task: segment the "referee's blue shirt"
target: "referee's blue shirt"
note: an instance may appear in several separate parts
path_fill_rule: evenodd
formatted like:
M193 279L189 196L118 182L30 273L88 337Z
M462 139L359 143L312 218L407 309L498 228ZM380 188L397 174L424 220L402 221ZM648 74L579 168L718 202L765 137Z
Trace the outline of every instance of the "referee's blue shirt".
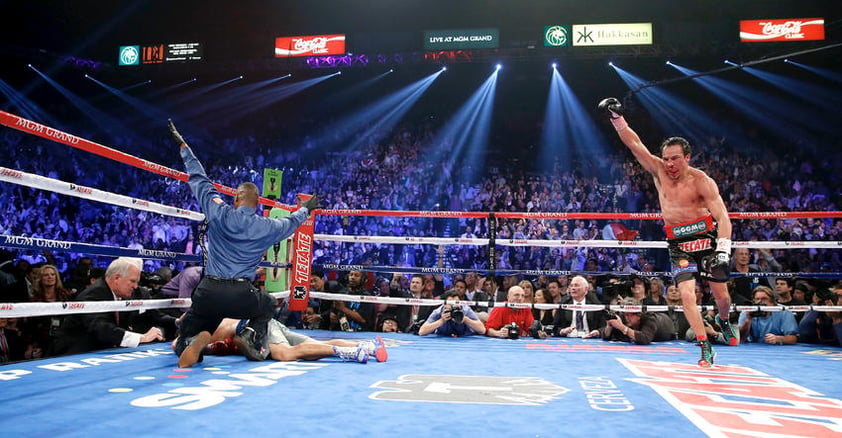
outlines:
M258 266L267 248L289 237L307 218L309 214L307 208L301 207L286 218L276 219L256 215L255 207L241 206L235 210L230 204L214 202L214 198L222 198L206 175L204 168L187 145L179 149L189 177L188 183L209 223L207 231L208 239L207 249L208 253L205 274L222 278L246 278L253 280Z

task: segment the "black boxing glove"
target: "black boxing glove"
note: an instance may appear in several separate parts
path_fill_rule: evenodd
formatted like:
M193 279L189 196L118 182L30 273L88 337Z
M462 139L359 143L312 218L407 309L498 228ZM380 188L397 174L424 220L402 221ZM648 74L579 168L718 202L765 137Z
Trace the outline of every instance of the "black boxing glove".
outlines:
M621 102L616 98L610 97L602 100L598 105L598 110L611 120L616 119L622 117L624 110Z
M624 110L622 103L616 98L610 97L602 100L598 105L598 110L607 117L615 128L615 130L619 132L629 127L628 126L623 116Z
M320 209L324 207L321 204L321 199L317 195L313 195L311 198L305 201L301 200L300 195L298 199L302 201L301 206L308 209L308 212L312 213L316 209Z
M714 253L706 256L701 260L702 270L709 273L712 281L723 283L728 281L730 277L730 260L731 240L726 238L717 238L717 247Z
M168 124L170 132L173 138L179 146L186 145L185 141L181 135L177 130L174 125L171 119L168 119Z

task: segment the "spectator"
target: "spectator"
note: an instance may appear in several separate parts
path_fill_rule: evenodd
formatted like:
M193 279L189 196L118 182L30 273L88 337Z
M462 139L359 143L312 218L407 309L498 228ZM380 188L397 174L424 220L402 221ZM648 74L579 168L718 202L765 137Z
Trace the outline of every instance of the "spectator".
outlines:
M559 336L586 338L599 337L606 323L603 313L596 311L568 310L559 309L557 312L553 323L555 334ZM573 276L568 287L569 294L564 297L561 304L585 305L590 304L601 304L599 298L589 290L589 284L583 276Z
M62 302L72 300L73 293L63 287L58 271L54 265L44 265L35 271L37 276L33 282L33 302ZM42 352L52 351L52 347L64 318L60 315L51 315L27 318L25 326L26 333L33 337L28 340L32 348Z
M203 266L189 266L173 277L165 284L161 288L161 294L167 297L190 298L193 292L200 282L203 272Z
M539 321L542 326L549 326L554 324L555 317L557 312L557 308L545 309L533 308L532 311L533 315L533 319ZM535 291L535 304L551 304L551 297L545 289L540 288Z
M421 326L429 316L438 306L424 305L414 305L410 307L411 311L411 325L404 331L411 333L417 333ZM421 299L433 299L432 293L431 289L424 288L424 278L420 275L413 275L410 281L409 288L412 298Z
M772 345L793 345L798 341L799 327L792 312L785 310L773 312L757 310L755 311L742 311L739 318L740 337L747 342L764 343ZM762 285L755 288L753 304L760 306L775 306L774 294L770 288Z
M40 354L36 355L33 353L41 353L31 350L27 350L26 344L15 326L16 318L0 318L0 364L19 361L26 358L30 359L39 358Z
M352 301L348 302L337 300L333 302L333 311L331 315L331 325L333 328L337 322L342 331L373 331L375 320L374 304L370 302L366 302ZM371 291L365 287L364 283L365 279L365 274L361 271L354 270L348 273L347 282L346 286L350 295L369 296L373 295ZM348 329L344 328L347 324Z
M390 333L402 333L399 323L395 316L390 314L386 314L382 319L380 325L378 329L379 332Z
M771 255L768 250L758 250L759 254L767 261L767 267L765 268L751 262L751 257L749 249L745 247L739 247L734 249L733 272L741 273L780 272L780 266ZM747 304L751 303L752 291L759 285L764 283L770 286L775 286L770 280L763 280L759 277L741 276L731 280L735 283L735 294L733 298L734 304Z
M665 290L664 283L662 279L658 277L654 277L650 279L650 283L648 292L647 296L651 301L655 305L666 305L666 299L664 296Z
M799 324L799 341L804 343L815 344L842 346L842 312L836 311L830 312L824 311L810 310L804 315ZM835 306L842 302L840 295L834 294L830 289L819 289L813 297L813 305L818 306Z
M791 306L800 305L806 305L806 301L799 300L793 297L793 293L795 284L795 279L788 277L786 278L779 278L775 279L775 292L777 296L776 303L783 305ZM805 314L801 312L795 312L796 321L800 323L801 319Z
M523 289L525 294L524 298L524 302L529 303L534 303L534 289L532 283L527 280L522 280L517 284Z
M323 292L339 294L348 294L347 288L337 281L327 280L324 272L319 270L315 270L311 272L310 283L310 290L313 292ZM333 304L332 300L322 299L318 301L318 306L315 313L302 319L305 325L315 325L323 329L328 329L331 323L330 314L333 308Z
M632 285L631 286L631 297L645 305L654 305L655 303L649 296L649 285L647 279L640 277L634 274L631 278Z
M557 304L561 302L562 288L560 282L556 278L552 280L548 281L546 290L549 292L551 298L551 302Z
M690 326L685 316L683 311L679 311L675 310L682 306L681 296L677 286L673 284L667 287L666 298L666 305L671 306L667 314L671 319L675 328L674 335L674 339L680 339L680 334L686 334L690 330ZM701 288L701 285L697 284L697 290Z
M61 326L58 337L54 343L54 354L73 354L114 347L135 347L142 343L165 340L161 327L172 326L174 331L174 318L167 315L156 318L157 325L149 328L143 333L132 331L132 323L140 313L136 312L112 312L73 314L66 317ZM76 295L74 301L111 301L129 298L137 287L140 277L142 262L139 258L116 258L109 266L104 278ZM159 311L147 310L145 314L160 316Z
M394 318L398 326L397 330L402 333L409 328L413 323L412 306L390 305L384 313L386 316L390 316ZM389 285L391 297L406 298L412 298L413 295L409 288L410 282L404 273L394 273Z

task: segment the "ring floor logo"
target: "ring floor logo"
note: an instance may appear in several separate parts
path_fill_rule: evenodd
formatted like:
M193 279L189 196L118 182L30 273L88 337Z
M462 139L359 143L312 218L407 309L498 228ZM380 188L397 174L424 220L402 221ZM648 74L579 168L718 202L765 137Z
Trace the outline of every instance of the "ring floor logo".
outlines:
M384 390L370 394L369 398L379 400L419 402L510 405L536 406L546 404L571 390L537 377L505 377L483 376L436 375L410 374L401 376L396 380L378 381L370 387Z
M119 65L122 66L135 65L139 65L140 59L140 46L136 45L130 46L121 46L119 52Z
M747 367L737 366L716 366L710 369L701 369L693 365L639 360L617 359L636 376L629 380L651 388L700 429L713 436L838 436L842 427L842 401L790 382Z

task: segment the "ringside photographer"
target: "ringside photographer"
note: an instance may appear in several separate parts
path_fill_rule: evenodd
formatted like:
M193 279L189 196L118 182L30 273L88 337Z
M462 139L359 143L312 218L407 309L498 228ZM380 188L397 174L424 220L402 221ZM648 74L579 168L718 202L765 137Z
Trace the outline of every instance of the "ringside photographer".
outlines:
M442 294L445 302L431 313L419 330L418 335L423 336L433 333L440 336L462 337L476 334L481 335L485 334L486 328L475 312L467 305L463 304L457 305L452 303L460 300L459 294L453 289Z
M531 325L534 319L531 310L527 308L515 308L504 306L499 307L495 307L491 312L485 325L487 336L513 339L517 339L528 334L528 329ZM523 303L525 292L520 286L512 286L508 291L507 298L507 302L512 303Z
M653 312L623 312L617 313L607 312L606 318L607 324L603 330L602 335L603 340L630 342L640 345L646 345L652 343L673 340L675 336L673 323L670 317L663 313ZM632 298L626 298L622 304L626 306L640 306L640 302Z

